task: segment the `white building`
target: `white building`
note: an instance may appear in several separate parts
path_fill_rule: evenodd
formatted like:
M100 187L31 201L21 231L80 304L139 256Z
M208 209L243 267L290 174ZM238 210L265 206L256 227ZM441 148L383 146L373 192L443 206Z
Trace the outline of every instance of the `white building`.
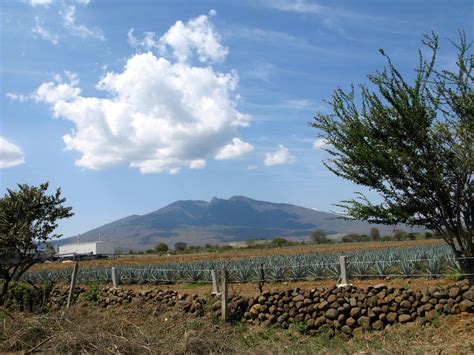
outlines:
M60 245L58 251L57 256L61 257L65 257L85 255L113 255L115 250L114 246L112 243L105 241L98 241L94 242L78 243L64 245Z

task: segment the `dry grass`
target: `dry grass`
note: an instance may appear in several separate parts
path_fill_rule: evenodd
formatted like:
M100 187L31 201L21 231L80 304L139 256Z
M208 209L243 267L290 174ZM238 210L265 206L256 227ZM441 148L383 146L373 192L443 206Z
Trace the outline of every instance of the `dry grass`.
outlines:
M14 314L7 316L4 329L0 330L0 352L34 351L60 353L188 353L202 354L211 353L266 354L304 354L325 353L329 354L356 353L404 354L409 353L442 353L449 354L474 352L474 315L440 317L435 323L421 328L414 323L395 326L383 332L372 332L346 341L337 337L329 338L324 336L312 337L300 334L296 327L289 330L223 324L207 319L187 316L178 311L168 310L156 315L151 307L136 306L118 309L76 308L62 312L55 312L45 315Z
M312 244L275 248L253 249L235 249L227 251L211 252L205 252L193 254L163 255L142 255L122 256L116 260L110 259L83 261L80 266L86 268L107 267L125 265L159 264L168 263L178 263L214 260L244 259L257 257L279 255L288 255L337 252L347 252L361 250L376 250L394 248L405 248L441 245L445 242L438 240L415 240L413 241L375 242L353 243L322 244L324 245ZM37 264L30 270L41 270L45 269L54 270L70 268L70 264L54 263L49 264Z

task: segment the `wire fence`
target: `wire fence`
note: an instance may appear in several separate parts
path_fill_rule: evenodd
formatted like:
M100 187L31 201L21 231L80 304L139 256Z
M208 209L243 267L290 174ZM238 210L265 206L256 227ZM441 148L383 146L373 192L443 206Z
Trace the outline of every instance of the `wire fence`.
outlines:
M220 262L208 263L207 267L203 267L204 263L174 264L163 266L156 265L136 266L119 266L115 268L120 282L126 284L169 283L212 283L212 271L219 270L227 270L229 282L235 283L250 282L271 282L338 279L341 275L341 268L345 268L349 277L361 279L370 278L439 278L452 276L458 278L473 275L461 272L460 261L474 259L474 257L467 257L457 258L438 250L439 255L430 257L415 257L407 255L405 259L396 258L394 254L387 253L385 258L372 260L365 258L358 253L347 257L347 265L342 266L340 262L333 262L329 257L322 261L315 259L315 263L310 263L308 257L298 258L289 258L278 260L271 259L267 260L260 259L240 260L232 263ZM59 282L69 282L72 274L71 269L56 271L50 271L46 270L28 273L24 276L25 280L35 283L48 281ZM82 269L80 268L77 277L77 281L83 283L112 283L112 268Z

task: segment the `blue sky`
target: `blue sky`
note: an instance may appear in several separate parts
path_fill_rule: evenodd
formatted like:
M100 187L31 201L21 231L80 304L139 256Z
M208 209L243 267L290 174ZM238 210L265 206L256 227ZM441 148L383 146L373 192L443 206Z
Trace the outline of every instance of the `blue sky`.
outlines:
M70 236L128 215L146 213L179 199L210 199L214 196L225 198L238 195L277 202L286 202L323 210L334 209L333 204L363 189L330 174L322 164L325 154L317 140L317 132L307 124L317 112L330 112L325 101L336 87L348 88L351 83L366 83L368 75L386 64L377 49L384 48L407 77L413 75L422 33L436 31L442 39L438 65L449 68L455 64L455 53L445 38L456 38L460 28L473 38L474 2L470 1L263 1L156 1L42 0L0 1L1 50L0 58L0 185L2 193L20 183L38 184L49 180L52 187L61 187L68 203L74 207L75 216L60 225L60 232Z

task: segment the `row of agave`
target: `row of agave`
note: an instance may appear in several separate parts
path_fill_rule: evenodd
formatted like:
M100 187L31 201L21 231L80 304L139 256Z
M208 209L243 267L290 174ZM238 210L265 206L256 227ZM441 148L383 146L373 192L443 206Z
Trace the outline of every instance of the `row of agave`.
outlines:
M339 253L330 253L314 254L263 257L241 260L205 261L200 262L133 266L121 266L116 268L120 277L121 282L126 284L192 282L211 282L211 270L227 269L230 282L271 281L333 279L340 275ZM450 249L444 246L426 248L394 249L370 251L361 251L345 253L348 261L348 272L350 276L357 278L396 276L403 277L429 276L436 277L459 271L459 266ZM66 270L54 271L44 270L25 274L24 278L28 281L35 283L47 281L60 282L69 282L72 273L70 269ZM87 283L110 283L112 278L111 268L97 268L95 269L78 269L78 282Z

